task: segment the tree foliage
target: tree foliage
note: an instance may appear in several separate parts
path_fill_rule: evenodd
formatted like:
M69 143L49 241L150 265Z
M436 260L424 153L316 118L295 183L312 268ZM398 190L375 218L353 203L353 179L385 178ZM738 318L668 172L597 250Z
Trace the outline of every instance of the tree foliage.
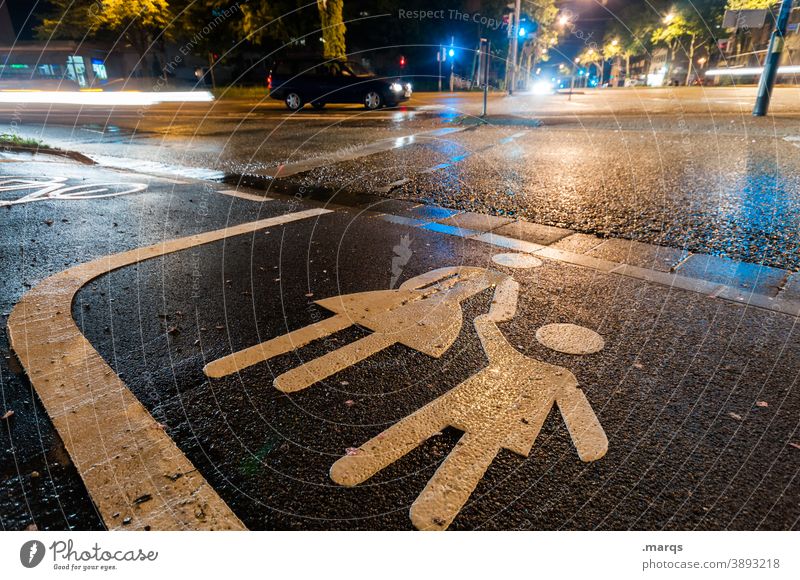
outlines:
M233 25L239 39L260 45L269 39L283 43L289 43L302 37L311 32L313 24L319 26L316 17L316 8L306 0L274 0L269 2L259 1L246 1L240 4L241 17Z
M143 56L154 41L168 37L173 14L167 0L51 0L52 12L43 19L42 23L37 29L37 34L42 38L90 39L100 37L122 37Z
M726 8L730 10L759 9L767 9L779 3L779 0L727 0L727 4Z

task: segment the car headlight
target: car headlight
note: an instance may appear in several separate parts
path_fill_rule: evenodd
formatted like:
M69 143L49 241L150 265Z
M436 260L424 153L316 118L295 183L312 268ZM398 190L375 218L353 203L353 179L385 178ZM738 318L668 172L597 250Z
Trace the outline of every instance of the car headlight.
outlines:
M394 82L396 83L392 83L390 87L392 91L396 92L400 92L404 89L400 83Z
M553 84L548 81L541 80L534 83L532 89L533 93L539 95L544 95L552 93L554 90Z
M411 83L406 83L404 86L404 87L406 91L410 91L412 90L412 86Z

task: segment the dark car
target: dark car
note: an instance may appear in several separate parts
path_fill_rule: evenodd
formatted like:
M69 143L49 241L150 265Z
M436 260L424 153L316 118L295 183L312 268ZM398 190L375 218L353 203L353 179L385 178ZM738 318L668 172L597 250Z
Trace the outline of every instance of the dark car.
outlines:
M348 61L303 59L288 59L276 62L269 74L267 81L271 97L285 102L286 106L293 111L301 109L307 102L317 109L321 109L328 103L360 103L370 110L374 110L384 106L393 106L410 98L412 90L410 84L397 79L380 78L357 63Z

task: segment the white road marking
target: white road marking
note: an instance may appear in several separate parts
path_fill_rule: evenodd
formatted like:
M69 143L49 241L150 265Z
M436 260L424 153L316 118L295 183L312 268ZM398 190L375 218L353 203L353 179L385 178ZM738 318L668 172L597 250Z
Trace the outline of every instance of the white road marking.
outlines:
M44 180L25 178L7 178L0 180L0 193L9 192L29 192L21 197L13 200L0 200L0 207L15 205L47 200L85 200L121 196L141 192L148 188L146 184L117 182L80 184L69 186L65 177L55 177Z
M486 274L482 268L441 268L406 281L398 289L373 291L340 296L314 301L320 306L334 313L332 317L227 356L208 364L204 369L207 375L215 378L228 375L262 361L268 360L355 324L373 331L368 336L308 362L278 376L274 382L275 387L284 392L295 392L306 388L394 344L399 343L434 357L438 358L451 346L458 336L462 325L461 301L489 287L501 274Z
M564 323L544 325L536 331L536 338L542 345L559 352L576 355L585 355L597 353L604 348L604 340L597 332L582 326Z
M10 342L62 440L106 526L110 529L243 529L244 525L199 473L193 465L78 329L71 315L71 308L76 293L91 280L119 268L160 256L262 229L331 213L326 209L310 209L173 240L104 257L71 268L44 280L26 294L14 308L8 320Z
M529 254L519 253L501 253L493 256L492 261L499 265L513 268L524 269L534 268L542 266L543 262Z
M259 202L264 202L272 200L272 198L248 193L237 190L220 190L219 193L252 201Z
M800 148L800 136L785 136L783 139L788 142L795 146Z

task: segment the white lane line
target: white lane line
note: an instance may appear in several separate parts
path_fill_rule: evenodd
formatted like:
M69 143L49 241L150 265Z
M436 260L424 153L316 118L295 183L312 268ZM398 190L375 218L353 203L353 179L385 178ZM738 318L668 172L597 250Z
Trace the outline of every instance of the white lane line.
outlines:
M263 202L272 200L272 198L263 196L256 195L236 190L220 190L219 193L247 200L258 202Z
M106 526L110 529L194 530L199 529L245 529L242 523L84 336L72 318L71 309L75 294L90 281L113 270L153 258L266 228L331 213L331 210L317 208L265 219L173 240L104 257L76 266L45 279L26 294L14 308L8 320L10 342L62 440Z

